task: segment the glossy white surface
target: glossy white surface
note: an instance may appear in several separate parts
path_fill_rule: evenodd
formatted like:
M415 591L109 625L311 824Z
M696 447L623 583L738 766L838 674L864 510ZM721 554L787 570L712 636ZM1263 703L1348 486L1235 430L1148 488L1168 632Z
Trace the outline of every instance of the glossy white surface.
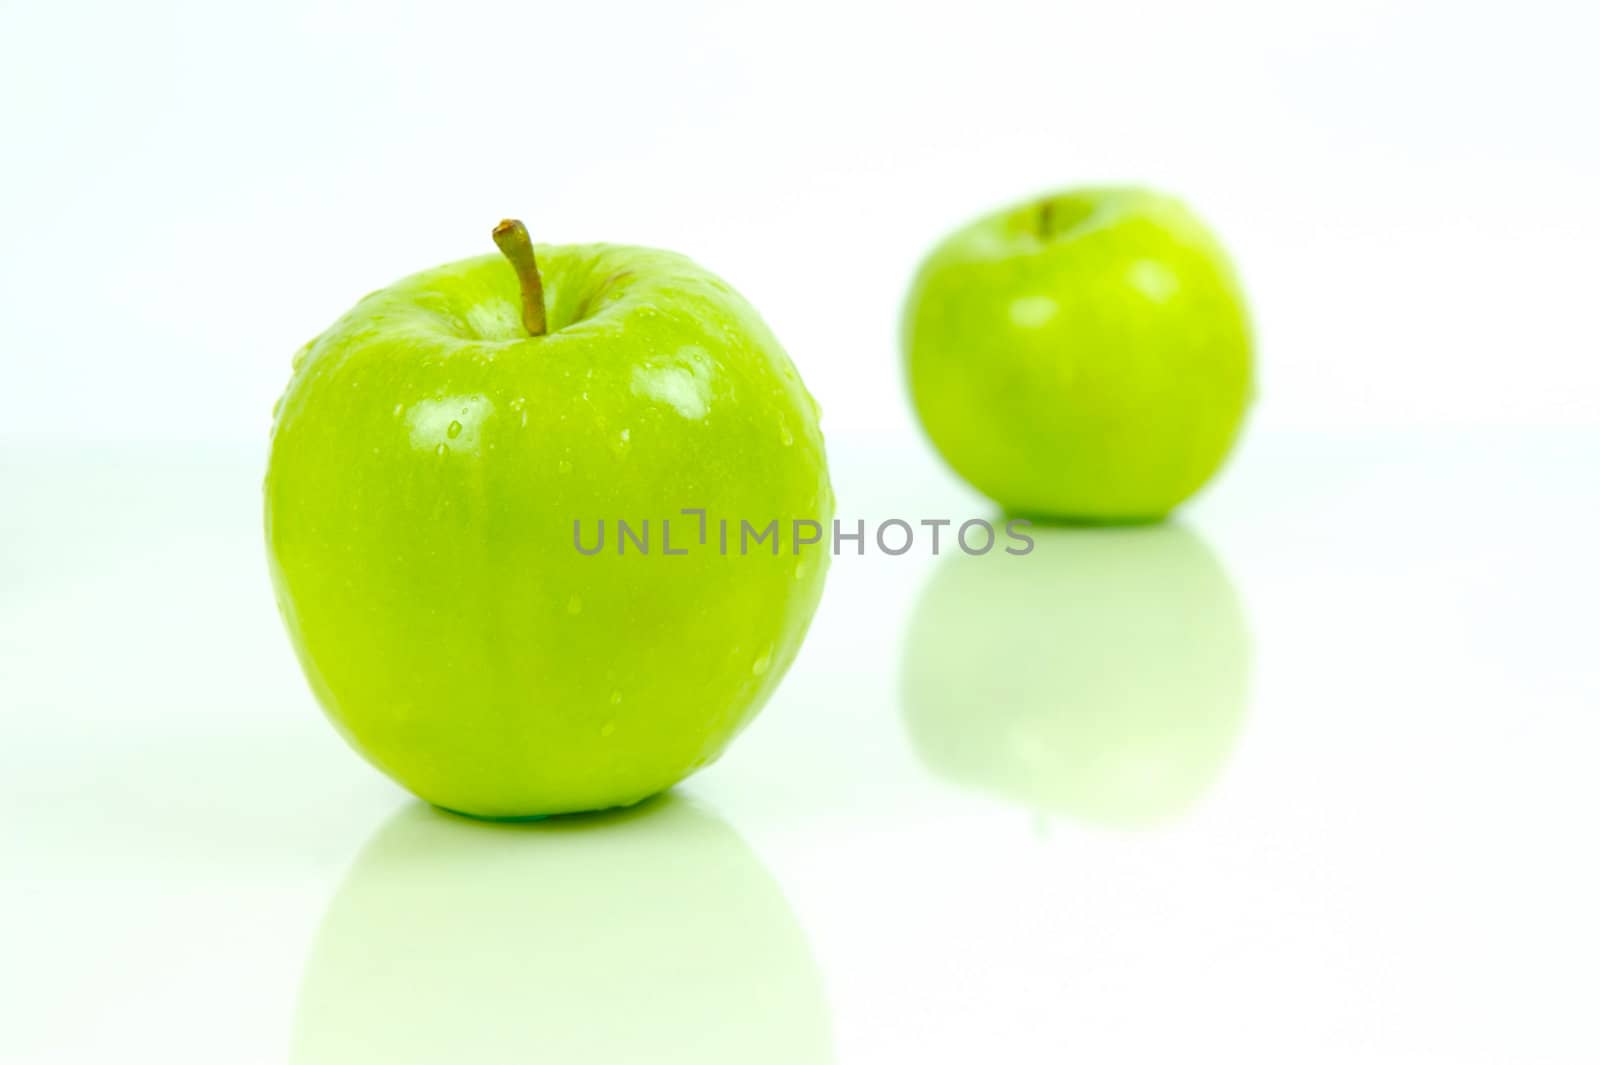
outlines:
M555 829L484 829L421 808L348 751L316 712L277 623L261 557L256 453L14 446L0 452L0 802L0 1060L26 1062L702 1061L1579 1063L1600 1059L1600 909L1594 820L1600 805L1597 434L1509 432L1316 438L1257 432L1178 530L1058 535L1025 560L1038 580L975 579L963 558L840 558L807 647L771 706L721 762L639 815ZM913 440L837 439L830 444L843 518L987 515Z

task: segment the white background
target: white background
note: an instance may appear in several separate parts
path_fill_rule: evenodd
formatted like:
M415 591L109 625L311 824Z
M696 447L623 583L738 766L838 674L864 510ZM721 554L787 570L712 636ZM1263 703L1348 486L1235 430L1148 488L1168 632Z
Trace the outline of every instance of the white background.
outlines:
M545 1014L602 1061L1009 1062L1577 1065L1600 1060L1600 862L1596 862L1600 435L1598 8L1586 3L875 4L95 4L0 1L0 1061L308 1064L343 1037L342 1062L528 1061L530 1048L495 1026ZM364 293L410 271L489 249L488 228L513 213L547 241L619 240L681 249L729 278L765 313L821 401L842 514L867 518L986 514L921 444L898 380L898 303L919 255L970 214L1053 186L1108 180L1151 182L1187 197L1236 252L1260 330L1261 397L1238 455L1155 558L1193 578L1193 541L1216 558L1249 637L1242 725L1207 788L1157 826L1133 832L1037 803L1014 785L1051 753L1016 736L1014 778L962 779L925 756L907 676L929 666L915 626L950 559L839 559L803 655L757 724L677 798L736 836L687 832L679 809L566 837L528 833L510 848L638 891L565 894L494 855L428 864L432 904L406 910L411 871L380 844L424 811L345 749L317 712L280 629L263 570L259 491L269 414L294 350ZM1116 647L1050 646L1049 607L1022 596L1001 614L1048 649L1024 676L974 676L999 692L1059 687L1068 736L1085 676ZM755 1046L727 1058L680 1041L749 1013L754 988L784 989ZM721 926L714 916L752 902L749 869L770 878L784 901ZM414 985L390 979L390 951L431 943ZM674 910L657 889L686 870L707 902ZM1150 676L1194 651L1151 639ZM1178 610L1200 582L1178 580L1147 607ZM1144 571L1106 566L1106 579L1138 589ZM680 960L743 958L685 976ZM662 1012L704 1019L656 1030Z
M547 241L614 240L680 249L731 279L767 316L824 404L831 431L907 429L895 348L900 298L916 260L944 232L976 213L1056 185L1123 180L1159 185L1186 197L1229 241L1252 292L1263 350L1261 426L1570 423L1600 419L1600 327L1592 311L1600 230L1600 77L1592 58L1600 12L1583 2L1082 4L968 3L425 3L7 3L0 18L0 92L7 160L0 178L0 349L7 397L0 434L30 438L262 440L289 355L363 294L411 271L490 249L487 230L503 215L519 215Z

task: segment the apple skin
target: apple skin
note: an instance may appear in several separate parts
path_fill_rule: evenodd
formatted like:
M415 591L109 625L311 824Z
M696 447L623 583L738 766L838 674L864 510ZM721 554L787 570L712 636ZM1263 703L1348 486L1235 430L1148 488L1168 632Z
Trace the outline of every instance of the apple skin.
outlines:
M779 886L737 834L713 814L673 794L627 811L529 824L473 823L412 802L397 812L362 850L324 915L308 958L297 1001L289 1059L295 1065L521 1065L698 1065L759 1062L765 1065L823 1065L834 1060L830 1020L820 974L807 939Z
M1113 523L1158 520L1198 490L1219 468L1233 444L1253 395L1252 336L1239 283L1220 244L1183 205L1165 196L1132 187L1074 190L1038 198L976 220L947 237L924 261L909 291L903 319L903 349L911 396L927 435L950 466L973 486L1012 513L1076 522Z
M429 803L484 818L521 818L628 805L667 788L714 759L766 701L797 653L822 591L828 555L816 545L792 553L787 531L780 552L718 553L715 521L831 520L833 505L817 408L786 354L753 309L726 283L676 253L614 245L538 247L550 331L531 337L520 323L518 280L507 261L492 254L421 272L367 297L301 351L275 416L264 494L270 572L291 640L316 697L345 738L373 764ZM582 520L586 547L602 520L614 535L616 519L651 523L651 554L616 553L615 535L592 557L574 548L574 521ZM707 546L699 546L699 519L679 512L704 507L712 524ZM673 557L662 554L660 519L672 522Z
M1022 804L1042 815L1063 815L1087 825L1114 828L1150 827L1179 815L1209 789L1234 747L1247 711L1250 640L1242 607L1227 574L1204 543L1179 524L1123 529L1033 529L1034 551L1023 557L954 555L939 564L921 594L909 627L903 670L903 712L914 750L933 772L962 785Z

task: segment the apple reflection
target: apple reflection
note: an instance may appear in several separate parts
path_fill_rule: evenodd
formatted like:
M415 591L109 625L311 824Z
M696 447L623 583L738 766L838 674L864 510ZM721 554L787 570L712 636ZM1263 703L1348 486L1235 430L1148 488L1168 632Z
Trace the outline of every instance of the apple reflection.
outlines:
M1240 603L1226 572L1203 542L1183 526L1166 524L1124 529L1033 528L1036 548L1026 556L958 554L941 561L921 595L909 628L902 689L906 721L913 745L929 769L952 781L1017 801L1039 812L1111 827L1145 827L1177 815L1202 795L1221 770L1240 732L1247 704L1250 641Z
M684 799L669 795L630 811L520 825L472 822L419 804L404 808L365 846L322 921L303 980L295 1019L292 1060L297 1065L563 1063L819 1063L833 1060L829 1016L806 938L773 879L739 837L720 819Z

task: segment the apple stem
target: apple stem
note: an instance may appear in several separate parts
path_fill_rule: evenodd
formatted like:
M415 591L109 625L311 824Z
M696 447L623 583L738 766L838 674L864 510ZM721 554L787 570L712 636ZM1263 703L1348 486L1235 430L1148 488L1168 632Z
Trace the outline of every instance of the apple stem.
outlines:
M492 235L496 245L513 267L520 285L522 300L522 322L531 336L544 336L547 330L542 280L537 267L533 245L527 229L520 220L508 219L500 222L494 229Z

